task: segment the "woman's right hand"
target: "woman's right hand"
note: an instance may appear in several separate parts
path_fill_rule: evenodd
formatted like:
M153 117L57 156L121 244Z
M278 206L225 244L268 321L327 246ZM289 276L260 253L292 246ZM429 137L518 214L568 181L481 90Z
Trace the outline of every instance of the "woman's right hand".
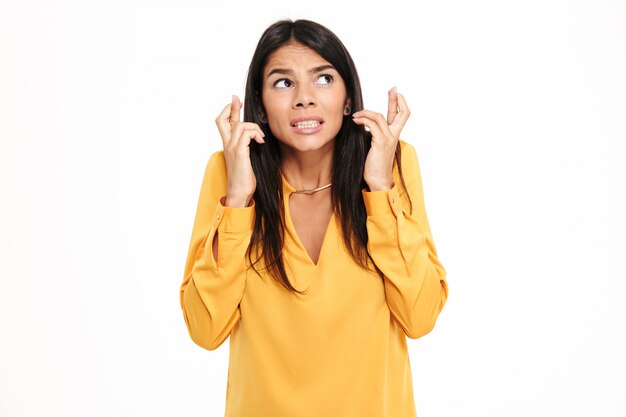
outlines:
M236 95L233 95L232 103L228 104L216 119L216 123L222 139L228 180L225 202L225 206L234 207L247 207L256 188L256 179L251 166L249 145L252 139L261 144L265 143L263 137L265 136L261 129L256 123L240 122L241 103Z

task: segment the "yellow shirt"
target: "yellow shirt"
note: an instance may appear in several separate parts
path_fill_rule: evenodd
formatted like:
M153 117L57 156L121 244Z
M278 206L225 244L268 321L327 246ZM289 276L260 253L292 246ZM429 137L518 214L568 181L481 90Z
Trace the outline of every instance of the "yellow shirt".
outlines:
M283 178L286 225L283 255L290 280L298 290L309 289L303 296L288 291L262 270L261 277L248 268L246 252L255 218L254 207L236 208L222 206L220 199L226 192L227 181L223 151L214 153L208 162L202 184L180 295L184 318L192 340L205 349L215 350L230 336L229 366L226 397L226 417L406 417L416 416L406 337L418 338L431 331L448 295L446 272L438 258L426 214L419 165L414 147L401 140L404 179L414 208L410 215L408 201L394 167L395 186L390 190L362 193L367 213L368 248L373 259L385 276L358 267L342 244L340 225L333 214L327 228L317 265L313 263L296 233L289 215L289 196L295 189ZM211 242L218 231L218 260L213 259Z

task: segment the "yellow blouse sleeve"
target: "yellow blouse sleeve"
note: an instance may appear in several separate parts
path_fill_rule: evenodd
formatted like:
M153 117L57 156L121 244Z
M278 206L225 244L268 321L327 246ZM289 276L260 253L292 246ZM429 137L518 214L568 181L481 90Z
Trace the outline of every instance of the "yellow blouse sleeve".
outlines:
M226 172L223 151L213 153L207 164L201 188L185 269L183 282L180 289L180 301L186 325L192 340L205 349L214 350L224 342L241 316L239 305L244 290L246 273L246 252L252 233L255 217L254 200L248 207L242 208L227 207L223 205L223 197L226 191ZM216 232L218 241L217 259L213 258L212 243Z
M439 260L428 222L425 208L422 183L417 155L412 145L402 142L402 169L408 193L407 197L400 189L396 166L394 170L395 184L392 189L372 192L362 191L367 214L368 250L376 265L383 273L386 300L392 314L408 337L416 339L430 332L447 300L448 288L445 269ZM408 203L408 197L412 203L412 214Z

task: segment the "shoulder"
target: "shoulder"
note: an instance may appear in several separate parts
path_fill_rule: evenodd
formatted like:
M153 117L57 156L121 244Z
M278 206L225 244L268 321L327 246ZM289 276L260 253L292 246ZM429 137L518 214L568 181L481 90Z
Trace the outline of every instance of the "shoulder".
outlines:
M419 171L419 165L418 156L415 147L410 143L404 140L400 139L399 141L400 145L401 155L402 171L404 175L414 175L416 171Z
M415 201L415 198L419 198L419 190L421 186L421 176L417 153L415 148L412 144L401 139L400 141L401 157L401 165L402 177L404 180L404 185L401 185L398 191L402 199L407 212L411 212L410 208L412 207L411 201ZM394 164L394 170L395 180L397 184L403 184L397 164Z
M226 167L224 154L223 150L212 153L206 164L203 180L203 192L212 194L210 198L223 195L225 193L227 186Z
M226 178L226 166L225 162L224 151L220 150L212 153L206 165L205 172L205 178L209 177L214 180L216 180L220 177Z
M224 168L225 170L225 161L224 152L223 150L219 150L212 153L207 163L207 170L211 169L212 170L219 170L220 168Z
M404 163L405 161L410 162L414 160L417 161L417 155L415 147L410 143L404 140L400 139L399 142L402 155L402 162Z

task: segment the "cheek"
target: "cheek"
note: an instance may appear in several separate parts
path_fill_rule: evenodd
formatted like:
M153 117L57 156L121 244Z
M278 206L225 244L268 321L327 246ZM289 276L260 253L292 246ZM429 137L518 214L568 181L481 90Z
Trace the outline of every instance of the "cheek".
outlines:
M332 103L331 105L334 111L338 113L342 118L343 116L343 112L345 107L346 95L345 91L340 91L342 92L337 92L329 99Z
M274 136L280 140L284 137L285 132L288 126L286 125L289 112L285 110L282 102L278 99L269 95L264 102L264 106L269 129Z
M268 120L280 120L283 118L287 117L288 113L288 109L283 102L285 100L276 99L278 98L269 97L267 101L263 104L267 115Z
M334 101L332 107L332 113L337 117L333 117L341 124L344 116L344 112L345 106L343 100L337 100L339 101Z

